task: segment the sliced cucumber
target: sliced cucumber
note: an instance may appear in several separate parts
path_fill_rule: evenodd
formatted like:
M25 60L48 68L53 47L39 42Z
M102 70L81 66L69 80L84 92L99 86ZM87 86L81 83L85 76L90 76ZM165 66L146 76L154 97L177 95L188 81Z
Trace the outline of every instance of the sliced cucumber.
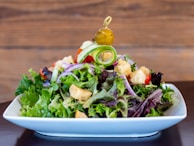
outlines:
M98 45L94 43L93 44L88 46L89 47L84 48L82 52L78 55L78 60L77 58L78 63L79 63L83 62L88 55L91 55L97 64L99 64L103 65L108 66L112 64L113 64L117 57L117 54L115 48L109 45Z

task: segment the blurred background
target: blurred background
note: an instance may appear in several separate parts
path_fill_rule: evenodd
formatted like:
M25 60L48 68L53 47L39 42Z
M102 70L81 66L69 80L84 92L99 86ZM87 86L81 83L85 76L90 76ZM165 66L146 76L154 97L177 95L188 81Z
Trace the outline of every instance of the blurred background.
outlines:
M85 40L92 40L97 30L102 27L102 24L105 18L110 15L113 19L109 27L113 30L115 37L114 46L120 54L128 54L139 66L143 65L154 70L154 72L163 72L163 81L167 82L178 81L189 81L194 80L194 0L1 0L0 3L0 101L13 99L15 90L23 74L27 74L30 67L37 71L44 66L49 66L55 61L69 55L74 55L76 51Z

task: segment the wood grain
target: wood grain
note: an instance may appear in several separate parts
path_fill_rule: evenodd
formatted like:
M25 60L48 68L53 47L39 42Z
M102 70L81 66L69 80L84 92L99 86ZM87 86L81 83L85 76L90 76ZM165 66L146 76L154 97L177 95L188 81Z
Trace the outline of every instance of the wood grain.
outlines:
M27 70L32 67L37 70L41 67L49 65L54 61L60 59L69 54L75 54L77 48L81 45L83 41L92 39L95 33L102 25L104 18L109 15L114 18L109 27L114 31L115 37L114 45L120 54L130 54L138 64L147 66L153 69L164 73L163 79L167 81L194 80L194 21L194 0L118 0L58 0L0 0L0 67L0 101L14 98L14 91L23 73L27 73Z
M148 0L123 0L119 1L115 0L110 1L104 0L92 0L94 1L84 0L80 1L76 0L71 1L69 0L59 1L45 0L42 1L36 0L27 1L23 0L16 0L12 1L2 0L0 3L0 46L8 46L12 47L19 46L42 46L53 47L70 46L74 45L75 47L79 46L81 41L88 39L92 39L97 29L101 27L104 18L109 15L113 16L113 21L110 26L114 31L116 37L115 42L116 45L145 46L149 47L158 46L171 47L173 46L194 47L194 33L193 29L194 23L193 17L194 13L193 9L194 1L156 0L158 1Z

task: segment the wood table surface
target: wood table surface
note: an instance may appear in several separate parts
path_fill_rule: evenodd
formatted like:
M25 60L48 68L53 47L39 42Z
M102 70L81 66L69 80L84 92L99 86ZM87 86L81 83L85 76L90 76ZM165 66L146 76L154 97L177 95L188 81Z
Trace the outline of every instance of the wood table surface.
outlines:
M60 146L64 145L75 146L79 145L84 146L88 145L89 146L105 146L103 145L110 146L121 146L119 145L125 146L129 145L144 146L193 146L194 140L194 132L193 134L194 128L193 124L194 122L194 105L193 107L194 101L194 94L193 89L194 85L194 81L181 81L172 83L179 89L183 96L187 106L187 117L182 121L176 125L162 131L158 134L150 137L138 138L100 138L90 138L68 137L49 137L38 134L36 132L22 128L11 123L4 119L3 119L2 115L4 111L10 102L0 103L0 145L3 146L51 146L55 145Z

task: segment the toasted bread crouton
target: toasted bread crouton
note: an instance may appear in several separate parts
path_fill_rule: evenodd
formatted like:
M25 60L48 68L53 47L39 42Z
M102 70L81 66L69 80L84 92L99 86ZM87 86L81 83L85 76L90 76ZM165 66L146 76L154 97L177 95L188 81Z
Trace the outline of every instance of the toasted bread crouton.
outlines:
M76 109L75 118L88 118L86 114L82 112L81 113L78 109L77 111Z
M72 97L81 101L85 101L89 99L91 97L92 93L92 92L86 89L82 89L82 88L75 86L77 85L72 84L69 89L70 95Z
M146 76L150 74L150 70L147 68L143 66L141 67L137 70L131 73L130 77L130 81L134 84L144 84L146 79Z
M139 69L143 71L146 76L150 74L150 69L146 68L148 67L143 66L142 65Z
M119 58L118 63L114 69L116 72L126 76L129 76L131 73L131 65L127 62L124 60L120 59Z
M134 84L144 84L146 77L146 76L142 70L140 69L137 70L131 73L130 77L130 81Z
M69 57L64 57L62 61L66 63L70 63L71 64L72 63L73 65L74 61L72 56L67 56Z
M103 61L107 61L111 59L113 56L114 55L110 52L105 52L101 54L101 57Z

